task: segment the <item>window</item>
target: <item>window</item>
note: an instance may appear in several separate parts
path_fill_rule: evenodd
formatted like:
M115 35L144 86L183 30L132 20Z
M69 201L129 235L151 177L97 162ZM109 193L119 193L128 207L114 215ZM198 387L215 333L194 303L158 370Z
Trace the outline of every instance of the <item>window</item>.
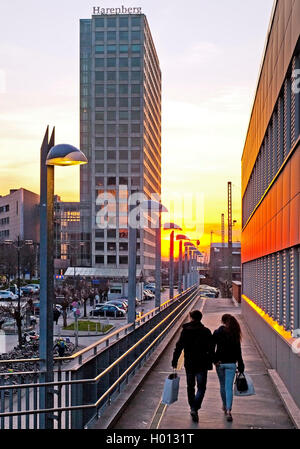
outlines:
M132 31L131 35L131 39L134 40L140 40L140 32L138 31Z
M107 94L116 94L116 85L107 85Z
M97 68L101 67L104 67L104 58L96 58L95 61L95 67Z
M128 124L120 124L119 127L119 134L127 134L128 132Z
M95 74L95 81L104 81L104 71L96 71Z
M133 94L140 94L140 86L139 84L135 84L131 86L132 95Z
M122 120L128 120L129 118L129 112L128 110L126 111L119 111L119 119Z
M104 171L104 164L95 164L95 171L98 172L103 173Z
M95 115L95 120L98 121L103 121L104 119L104 112L102 111L100 112L96 112Z
M128 85L126 84L121 84L123 85L119 85L119 93L120 95L124 95L128 94Z
M95 93L96 97L98 95L104 95L104 85L96 85L95 88Z
M132 150L131 153L131 160L139 160L140 158L140 151L138 150Z
M104 107L104 100L103 96L102 98L97 97L99 98L95 98L95 105L96 109L98 107Z
M107 39L108 41L112 40L116 40L116 31L108 31L107 34Z
M128 171L128 165L126 164L119 164L119 172L122 173L127 173Z
M116 67L116 58L108 58L107 61L107 67Z
M135 111L131 111L131 116L132 120L139 120L140 118L140 113L139 109L138 111L133 110Z
M120 107L128 107L128 97L120 97L119 102Z
M139 186L140 184L140 177L132 177L131 184L133 186Z
M107 140L107 146L110 147L115 147L116 145L116 138L114 137L108 137Z
M107 74L107 80L110 81L116 81L116 72L110 71L108 71Z
M122 238L128 238L128 229L119 229L119 236L120 240Z
M141 77L141 72L139 71L132 71L131 74L131 79L134 81L140 81Z
M107 26L108 28L112 28L116 27L116 18L108 18L107 21Z
M128 27L128 17L120 17L119 20L119 26L122 27Z
M96 147L104 147L104 137L96 137L95 139L95 143Z
M95 237L98 238L104 238L104 229L97 229L99 230L95 230Z
M108 124L107 127L107 132L110 134L115 134L116 132L116 125L114 124Z
M102 255L98 256L100 255L96 255L95 258L95 263L98 264L104 264L104 256Z
M116 185L116 177L108 177L107 180L107 185L109 186Z
M119 146L122 147L128 148L128 137L120 137L119 140Z
M131 25L134 26L140 26L140 17L132 17L131 21Z
M122 40L128 41L128 31L120 31L119 34L119 39Z
M122 81L128 81L128 71L123 71L119 72L119 80Z
M107 173L115 173L116 171L116 164L108 164L107 167Z
M119 256L119 263L122 264L128 264L128 256Z
M95 27L99 28L103 28L104 26L104 18L96 18L95 21Z
M136 259L136 264L139 265L140 265L140 256L137 256Z
M116 151L114 151L110 150L112 151L107 151L107 159L112 160L116 160Z
M122 44L124 45L120 45L119 48L120 53L128 53L128 45Z
M140 145L140 138L137 138L135 137L131 139L131 143L133 147L139 147Z
M107 250L110 251L116 251L116 243L114 242L108 242L107 245Z
M120 151L119 154L119 160L128 160L128 151Z
M119 62L119 67L128 67L129 63L128 65L129 59L126 57L120 57Z
M107 120L110 121L115 121L116 119L116 111L108 111L107 114Z
M107 263L110 264L116 264L116 256L112 256L110 255L108 256L107 257Z
M104 177L100 177L98 176L96 177L95 178L95 182L96 186L104 186Z
M131 105L134 107L140 107L140 98L138 97L133 97L131 100Z
M132 164L131 169L132 173L139 173L140 169L140 166L137 164Z
M102 150L95 150L95 159L98 160L104 160L104 151Z
M104 32L95 32L95 40L98 41L104 41Z
M104 243L102 242L95 242L95 250L98 251L104 251Z
M115 229L111 229L107 231L107 237L110 238L116 238L116 231Z
M104 45L96 45L95 48L95 53L104 53Z
M111 97L107 98L107 106L110 107L115 107L116 105L116 98L114 97Z
M116 45L107 45L107 53L110 54L116 53Z
M131 59L131 66L134 67L140 67L141 65L141 58L140 58L135 57Z
M95 133L98 134L104 134L104 124L96 124L95 127Z
M141 50L141 45L137 44L133 44L131 47L131 51L134 53L139 53Z
M131 132L134 133L140 133L140 124L132 124L131 127Z

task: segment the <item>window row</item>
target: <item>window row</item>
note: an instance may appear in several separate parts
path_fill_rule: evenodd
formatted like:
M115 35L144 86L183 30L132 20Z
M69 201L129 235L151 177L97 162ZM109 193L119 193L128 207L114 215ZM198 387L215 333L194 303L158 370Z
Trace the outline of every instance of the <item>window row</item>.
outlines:
M116 111L97 111L95 114L95 120L98 121L104 121L105 119L108 121L116 121L118 116L119 121L120 120L140 120L141 114L140 110L131 110L133 111L125 110L121 110L123 111L118 111L118 115Z
M95 60L95 68L103 68L105 67L110 68L123 67L127 67L131 66L132 68L137 67L141 67L142 63L142 59L139 57L122 57L120 56L119 58L113 57L106 58L102 57L96 57ZM84 71L84 65L82 65L80 70Z
M122 176L117 177L113 177L109 176L106 178L107 182L107 186L127 185L131 184L131 186L140 186L140 182L142 178L139 176L134 176L130 178ZM95 182L96 186L103 187L105 186L105 177L103 176L96 176L95 178Z
M139 97L122 97L118 98L118 102L116 97L105 97L101 96L103 97L96 97L95 100L95 107L98 108L104 107L111 108L116 108L118 103L118 108L122 108L122 107L126 108L130 107L130 103L131 103L131 107L139 108L141 105L141 98ZM87 111L82 111L82 114L87 114ZM102 95L104 94L100 94L98 95Z
M134 150L130 151L122 150L124 151L108 150L107 151L101 150L96 150L94 154L95 154L95 160L118 160L116 159L123 160L140 160L141 153L140 150Z
M107 135L108 134L114 134L118 133L121 134L136 133L140 133L141 131L141 126L139 123L137 124L132 123L131 125L125 124L121 124L117 125L115 124L106 124L108 125L100 124L95 124L95 131L96 135L99 134L104 134L106 130Z
M9 217L5 217L5 218L0 219L0 225L2 226L8 224L9 224Z
M141 22L141 18L139 17L102 17L98 17L94 19L95 27L98 28L116 28L117 26L127 28L130 24L131 26L132 27L136 27L140 26Z
M293 80L290 73L285 80L280 94L276 104L253 168L243 199L243 226L244 226L267 189L289 153L297 139L300 133L300 95L295 93L293 87ZM300 66L300 55L293 57L292 64L292 69Z
M115 229L96 229L95 232L95 238L102 238L104 239L107 235L107 238L117 238L117 230ZM118 231L119 239L128 239L128 229L123 228L125 229L120 228ZM137 238L140 238L140 231L141 230L137 229ZM139 243L136 244L139 245Z
M141 37L141 32L139 31L131 31L130 35L128 31L118 31L96 31L95 34L95 41L115 41L118 39L121 41L127 41L131 38L132 41L140 41Z
M8 205L2 206L0 208L0 213L7 212L9 212L9 203Z
M120 173L128 173L131 169L131 173L135 173L136 174L140 173L141 168L139 164L121 164L123 163L115 164L102 164L96 163L95 166L95 173L104 173L106 167L106 172L109 173L116 173L117 171Z
M299 264L300 256L299 247L292 247L292 248L277 252L255 260L243 264L243 293L259 307L287 330L290 331L300 328L300 299Z
M139 44L133 44L129 45L127 44L123 44L115 45L117 44L97 45L96 43L95 48L95 53L98 54L102 54L106 53L106 54L127 53L141 53L143 47Z
M119 137L119 147L130 148L140 148L141 146L141 138L137 137L131 137L130 142L128 137ZM96 137L95 140L95 147L97 147L104 148L105 144L105 138L103 137ZM109 136L106 140L107 144L107 146L116 146L114 145L115 139L115 137L109 138ZM108 140L111 139L113 140Z
M116 95L118 92L117 85L115 84L109 84L105 86L104 84L100 84L95 86L95 94L96 96L105 94L108 95ZM132 84L131 87L131 94L133 95L137 94L140 95L142 89L140 84ZM125 105L126 103L126 97L123 102ZM119 74L124 73L128 74L128 72L119 72L121 73ZM123 93L119 90L119 94ZM128 81L128 79L126 80L123 81ZM120 102L121 104L121 99Z
M0 231L0 239L5 239L3 238L9 237L10 231L8 230L2 230L4 231Z
M132 72L124 71L96 71L95 74L95 80L96 82L101 81L129 81L129 77L132 81L139 81L139 83L142 79L141 75L141 71L130 71Z
M128 256L122 256L120 255L117 259L117 256L111 255L106 256L102 255L96 255L95 258L95 263L98 264L106 264L110 265L111 264L116 265L118 259L118 264L123 265L123 264L126 265L128 264ZM137 255L136 260L137 265L140 265L140 256L138 256Z

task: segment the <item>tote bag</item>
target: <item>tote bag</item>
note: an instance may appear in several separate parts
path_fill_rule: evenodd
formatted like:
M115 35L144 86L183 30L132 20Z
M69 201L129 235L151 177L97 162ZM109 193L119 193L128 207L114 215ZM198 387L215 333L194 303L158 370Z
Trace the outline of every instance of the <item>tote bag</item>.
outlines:
M248 387L247 390L243 391L240 391L237 389L237 385L235 381L234 390L234 395L237 396L248 396L255 395L255 391L252 379L251 379L250 375L245 372L244 375L246 379Z
M179 383L180 379L176 372L174 373L169 375L167 379L165 381L163 394L162 399L162 403L168 405L172 404L173 403L178 400Z

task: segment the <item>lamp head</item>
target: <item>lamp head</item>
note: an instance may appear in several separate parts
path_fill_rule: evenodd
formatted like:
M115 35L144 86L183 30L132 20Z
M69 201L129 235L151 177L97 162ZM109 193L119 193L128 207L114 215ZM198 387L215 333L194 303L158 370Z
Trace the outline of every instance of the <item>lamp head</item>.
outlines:
M183 234L177 234L176 236L176 240L190 240L188 236Z
M73 146L68 144L59 144L52 147L48 153L46 161L46 165L65 166L70 166L75 165L86 164L88 161L86 157L80 150Z

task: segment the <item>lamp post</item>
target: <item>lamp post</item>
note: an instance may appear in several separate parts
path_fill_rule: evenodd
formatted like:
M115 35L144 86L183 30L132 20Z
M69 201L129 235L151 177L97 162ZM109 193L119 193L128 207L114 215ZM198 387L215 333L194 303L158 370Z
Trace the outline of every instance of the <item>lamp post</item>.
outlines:
M191 253L189 249L194 246L189 240L188 242L184 242L185 250L185 256L184 271L185 285L185 289L189 288L191 285L190 286L190 281L191 257Z
M185 289L182 284L183 284L182 279L182 255L183 244L183 240L189 240L189 237L183 234L177 234L175 239L179 241L179 252L178 271L178 292L181 293L182 293L183 288Z
M16 316L16 320L18 332L18 344L21 349L22 345L22 327L21 307L20 302L21 304L20 277L20 251L24 246L33 244L33 240L25 240L23 244L21 244L20 238L18 234L18 238L16 243L15 243L11 240L6 240L5 239L4 244L14 246L17 250L17 269L18 281L17 285L18 289L18 304Z
M53 308L54 286L54 265L53 260L54 238L54 225L53 221L54 213L54 165L67 166L83 164L87 163L87 159L81 151L71 145L63 144L54 146L55 136L55 131L54 127L49 141L49 128L48 126L41 146L40 169L40 360L40 382L45 383L53 381ZM52 386L43 386L40 390L40 409L47 409L53 408L54 400L54 392ZM53 429L53 415L47 412L40 415L40 429Z
M156 232L155 241L156 245L155 256L155 307L160 307L161 297L161 212L168 212L168 210L163 204L158 201L150 200L146 201L142 202L141 207L146 211L157 212L158 219L156 223Z
M173 298L174 294L174 229L181 230L183 229L178 225L172 222L173 223L165 223L163 228L165 229L163 230L168 230L172 229L171 233L170 234L170 241L169 260L169 299Z

